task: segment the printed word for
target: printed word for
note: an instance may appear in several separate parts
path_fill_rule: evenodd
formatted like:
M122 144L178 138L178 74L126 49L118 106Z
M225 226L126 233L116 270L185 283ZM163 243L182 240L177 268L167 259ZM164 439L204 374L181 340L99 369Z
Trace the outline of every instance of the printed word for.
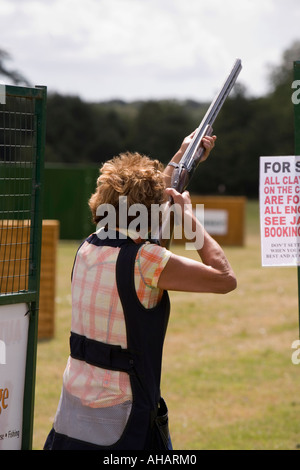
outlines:
M292 162L288 161L273 161L275 162L270 161L266 161L264 164L264 173L268 173L271 172L276 174L277 173L291 173ZM296 172L299 173L300 171L300 161L295 161L293 166ZM299 181L297 180L293 180L293 183Z

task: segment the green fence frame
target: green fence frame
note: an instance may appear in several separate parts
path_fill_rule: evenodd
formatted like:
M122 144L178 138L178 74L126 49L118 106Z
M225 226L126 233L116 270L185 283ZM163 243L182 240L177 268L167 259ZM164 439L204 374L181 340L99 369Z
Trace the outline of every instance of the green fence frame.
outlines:
M27 220L30 227L29 258L26 268L27 283L25 289L19 290L14 288L0 293L0 305L24 303L28 304L29 318L28 343L27 348L23 410L22 437L21 450L30 450L32 446L34 406L36 365L38 321L42 226L42 196L44 165L44 156L46 125L46 111L47 87L37 86L33 88L5 85L5 102L0 103L0 117L1 121L0 130L0 178L0 228L3 220L8 219ZM29 194L15 194L15 197L11 197L16 189L16 179L21 185L20 168L26 177L26 188ZM16 201L20 201L22 196L27 197L26 201L30 201L30 210L23 213L19 206L15 207ZM29 153L30 155L30 172L28 169ZM19 189L18 193L25 192Z

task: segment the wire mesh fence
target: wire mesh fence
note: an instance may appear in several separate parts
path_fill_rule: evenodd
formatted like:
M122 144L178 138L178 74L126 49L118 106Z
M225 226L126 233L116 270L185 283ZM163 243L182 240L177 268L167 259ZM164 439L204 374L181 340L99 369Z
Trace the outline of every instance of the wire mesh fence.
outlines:
M36 133L35 102L31 98L25 97L7 96L5 106L0 107L0 293L4 294L24 291L28 290L29 285L28 281L31 263L30 257L33 252L30 245L32 239L31 235L34 206L33 201L36 158Z

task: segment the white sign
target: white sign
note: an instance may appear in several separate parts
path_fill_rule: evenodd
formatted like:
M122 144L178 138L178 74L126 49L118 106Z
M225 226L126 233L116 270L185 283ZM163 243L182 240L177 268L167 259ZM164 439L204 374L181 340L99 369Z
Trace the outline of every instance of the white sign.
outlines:
M204 209L204 224L205 228L210 235L227 235L228 231L228 213L226 210L218 209Z
M194 212L199 221L203 224L207 232L211 235L227 235L228 231L228 211L220 209L204 209L204 211L197 208Z
M14 305L0 306L0 450L20 450L22 442L22 426L25 373L29 319L27 314L28 308L26 304L16 304Z
M261 236L262 266L300 266L300 156L282 156L280 157L260 157L260 218Z

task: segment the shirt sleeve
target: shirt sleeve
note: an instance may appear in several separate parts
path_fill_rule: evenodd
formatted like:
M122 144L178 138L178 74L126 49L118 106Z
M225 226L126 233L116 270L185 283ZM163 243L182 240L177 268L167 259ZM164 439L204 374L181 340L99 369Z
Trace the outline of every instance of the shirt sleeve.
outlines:
M144 244L139 251L137 259L139 271L142 280L145 285L153 288L157 288L157 284L161 273L169 260L171 255L170 251L158 245L152 244Z

